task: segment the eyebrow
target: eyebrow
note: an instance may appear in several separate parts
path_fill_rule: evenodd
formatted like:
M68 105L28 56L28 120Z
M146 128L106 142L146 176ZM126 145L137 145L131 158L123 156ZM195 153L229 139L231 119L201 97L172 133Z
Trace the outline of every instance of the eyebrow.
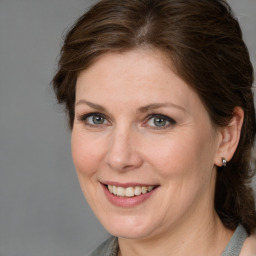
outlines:
M173 107L181 110L185 112L186 112L185 108L184 108L181 106L177 105L173 103L151 103L153 104L149 104L145 106L143 106L139 108L139 112L146 113L144 112L149 112L149 111L164 107Z
M177 105L173 103L153 103L145 106L140 107L138 110L138 112L144 113L147 112L157 109L165 107L173 107L181 110L184 112L186 112L185 108L184 108L181 106ZM76 106L85 104L86 105L90 106L90 107L95 109L99 111L102 111L107 112L106 108L105 108L102 106L101 105L90 102L83 99L81 99L75 104Z
M86 105L90 106L90 107L100 111L106 111L106 109L102 106L98 104L93 103L82 99L83 100L80 100L75 104L76 106L85 104Z

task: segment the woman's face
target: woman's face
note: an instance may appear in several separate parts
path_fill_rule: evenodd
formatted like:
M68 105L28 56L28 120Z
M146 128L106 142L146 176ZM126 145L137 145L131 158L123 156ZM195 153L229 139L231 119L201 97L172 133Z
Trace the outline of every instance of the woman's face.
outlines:
M98 218L108 231L114 235L127 238L143 238L163 234L196 218L202 218L209 213L212 217L215 177L215 171L214 163L218 157L218 147L220 143L220 136L218 131L213 128L207 112L196 93L180 78L172 70L164 55L157 51L139 49L124 53L108 53L102 56L88 69L80 73L77 81L74 125L72 133L72 155L82 190L88 202Z

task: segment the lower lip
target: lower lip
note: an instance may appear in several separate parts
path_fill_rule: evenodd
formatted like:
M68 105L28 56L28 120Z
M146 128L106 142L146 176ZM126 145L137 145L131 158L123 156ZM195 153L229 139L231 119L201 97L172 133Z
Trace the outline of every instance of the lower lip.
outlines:
M153 195L157 189L158 188L153 189L152 191L148 192L147 193L132 197L128 197L116 196L110 192L106 186L102 184L101 184L103 188L104 193L107 198L113 205L121 207L133 207L139 205L143 203Z

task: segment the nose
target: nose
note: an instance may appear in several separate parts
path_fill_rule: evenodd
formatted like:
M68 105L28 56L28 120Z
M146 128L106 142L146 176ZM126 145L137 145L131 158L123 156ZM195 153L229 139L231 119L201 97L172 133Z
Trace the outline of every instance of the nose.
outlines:
M126 128L122 128L118 129L116 128L112 133L110 137L109 145L105 160L107 165L112 169L118 171L124 171L133 170L138 168L142 165L143 161L141 154L139 153L137 136L135 134L136 132L130 129Z

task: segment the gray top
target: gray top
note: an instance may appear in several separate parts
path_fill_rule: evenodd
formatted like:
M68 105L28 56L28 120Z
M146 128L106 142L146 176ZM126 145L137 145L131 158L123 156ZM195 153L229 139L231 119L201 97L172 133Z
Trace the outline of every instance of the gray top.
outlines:
M247 232L246 231L242 225L238 225L231 239L226 247L222 253L221 256L239 256L242 247L245 240L248 236ZM118 240L117 238L112 236L98 247L98 248L88 255L89 256L117 256L119 247L118 244Z
M98 248L88 255L89 256L117 256L119 248L118 241L117 237L115 237L111 236L111 237L101 244Z
M245 240L248 236L248 235L245 229L242 225L238 225L238 226L236 230L228 244L221 255L222 256L239 256L241 249Z

